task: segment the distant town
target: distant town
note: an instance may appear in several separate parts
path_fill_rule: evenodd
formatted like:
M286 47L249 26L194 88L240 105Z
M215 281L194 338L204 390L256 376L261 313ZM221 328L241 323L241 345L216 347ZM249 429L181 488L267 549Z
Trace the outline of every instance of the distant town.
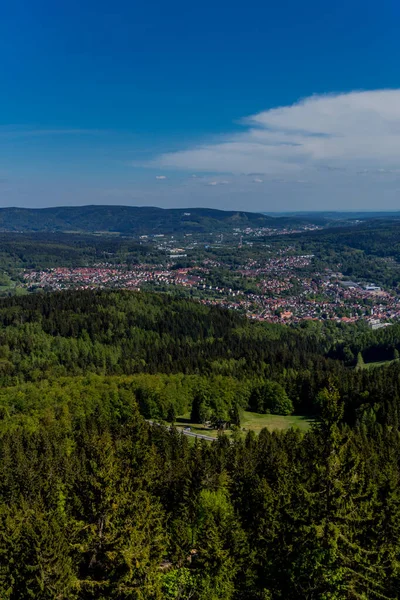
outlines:
M400 296L393 290L386 290L372 281L354 281L348 278L339 270L325 269L321 270L315 269L315 256L311 254L296 254L296 248L291 244L271 250L265 243L269 256L265 257L266 252L246 253L244 261L234 265L229 254L231 247L252 249L252 238L270 235L269 231L249 230L232 232L231 239L225 242L223 234L215 236L210 244L197 241L195 236L187 235L182 239L160 235L153 236L152 242L158 252L162 253L166 259L159 263L141 262L137 264L125 262L101 261L85 267L61 267L25 270L23 277L24 285L28 291L48 290L124 288L133 290L152 289L185 293L208 305L217 305L246 314L250 319L278 323L296 323L303 320L332 320L350 323L364 320L374 329L386 326L400 318ZM227 253L227 260L199 252L200 247L207 249L213 245ZM191 256L192 265L180 266L178 262ZM150 237L141 236L141 244ZM198 258L193 265L193 258L196 254ZM235 247L231 242L236 237Z

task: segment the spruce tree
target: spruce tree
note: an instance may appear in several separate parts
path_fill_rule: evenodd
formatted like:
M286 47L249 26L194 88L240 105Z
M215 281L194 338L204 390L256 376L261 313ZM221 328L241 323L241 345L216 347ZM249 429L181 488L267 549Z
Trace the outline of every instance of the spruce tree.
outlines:
M296 491L299 504L303 510L303 514L299 513L294 535L293 560L291 567L291 586L303 597L316 597L326 600L339 600L343 598L394 598L387 590L386 580L390 567L386 560L383 544L378 535L380 515L380 506L377 483L368 473L368 457L358 445L355 434L341 425L344 407L337 390L332 386L320 392L321 420L305 438L308 460L304 483Z

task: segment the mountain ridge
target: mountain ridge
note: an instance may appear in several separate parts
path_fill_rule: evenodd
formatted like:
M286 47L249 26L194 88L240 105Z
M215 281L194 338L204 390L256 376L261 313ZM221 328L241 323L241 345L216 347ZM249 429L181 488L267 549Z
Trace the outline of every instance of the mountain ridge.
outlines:
M202 233L217 231L229 231L236 227L272 227L281 228L291 225L304 223L306 219L297 217L274 217L259 213L240 211L228 211L206 208L168 208L113 205L87 205L40 208L26 208L14 207L0 208L0 231L72 231L92 233L98 232L127 234L195 232Z

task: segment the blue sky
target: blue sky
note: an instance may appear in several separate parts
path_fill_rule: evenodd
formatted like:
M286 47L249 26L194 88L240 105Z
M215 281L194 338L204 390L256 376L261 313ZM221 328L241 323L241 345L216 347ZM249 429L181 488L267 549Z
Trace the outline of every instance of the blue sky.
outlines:
M249 2L202 1L193 3L176 1L144 2L70 0L66 3L15 1L4 6L0 30L1 71L0 118L0 206L43 206L97 203L169 206L199 206L268 211L326 209L400 209L400 43L398 39L400 4L395 0L365 0Z

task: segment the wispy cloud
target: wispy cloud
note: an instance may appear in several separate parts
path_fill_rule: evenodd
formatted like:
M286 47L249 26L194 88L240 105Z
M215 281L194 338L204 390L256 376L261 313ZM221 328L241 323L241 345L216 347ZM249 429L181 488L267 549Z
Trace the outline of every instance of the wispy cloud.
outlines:
M157 180L164 180L168 178L164 175L158 175L154 178Z
M222 139L180 151L161 154L152 161L152 166L213 173L251 174L258 173L266 178L277 174L297 181L302 172L345 171L356 173L367 171L383 173L396 171L400 166L400 90L379 90L365 92L356 92L309 97L293 105L271 109L243 119L244 132L227 136ZM253 182L262 183L261 178L257 177Z

